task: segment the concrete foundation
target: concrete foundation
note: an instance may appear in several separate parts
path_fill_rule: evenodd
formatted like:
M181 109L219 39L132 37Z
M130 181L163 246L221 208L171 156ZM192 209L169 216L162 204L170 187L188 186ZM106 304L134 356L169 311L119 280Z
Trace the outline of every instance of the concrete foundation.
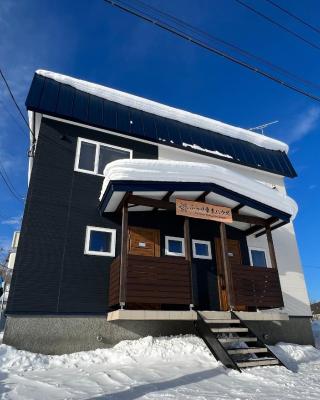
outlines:
M314 338L312 330L310 317L291 317L286 321L245 321L248 326L254 333L262 338L266 344L272 345L281 342L285 342L306 345L314 345Z
M146 336L164 336L184 334L195 334L193 320L123 320L107 321L106 317L68 316L8 316L7 318L3 341L6 344L24 350L46 354L62 354L110 347L122 340L129 340L136 339ZM252 321L246 321L251 329L260 336L265 336L267 344L274 344L280 341L302 344L314 344L310 321L307 317L273 321L268 320Z

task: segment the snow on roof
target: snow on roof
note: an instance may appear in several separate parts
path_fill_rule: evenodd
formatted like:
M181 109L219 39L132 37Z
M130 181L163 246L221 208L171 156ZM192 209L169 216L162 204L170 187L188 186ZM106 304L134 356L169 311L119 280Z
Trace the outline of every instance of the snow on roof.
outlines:
M44 70L36 70L37 74L54 80L61 83L69 85L77 89L104 99L118 103L153 114L185 123L189 125L219 133L230 137L246 141L267 149L288 152L288 145L278 140L238 127L233 126L210 118L172 107L150 100L127 93L104 86L92 83L57 73Z
M295 201L287 195L269 187L259 182L254 179L250 179L238 173L221 166L203 163L159 160L133 159L122 159L109 163L106 167L104 171L105 178L102 187L100 198L101 200L109 182L118 180L135 181L195 182L212 183L241 194L288 214L294 219L298 211L298 207Z

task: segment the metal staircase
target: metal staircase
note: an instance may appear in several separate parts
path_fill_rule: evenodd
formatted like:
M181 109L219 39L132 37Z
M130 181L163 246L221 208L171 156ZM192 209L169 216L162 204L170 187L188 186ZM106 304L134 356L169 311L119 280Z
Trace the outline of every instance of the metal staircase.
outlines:
M220 361L228 368L232 368L241 372L241 369L259 366L268 366L277 365L286 367L262 340L250 330L248 326L234 312L230 312L232 318L224 319L210 319L197 310L198 319L195 322L195 327L199 335L204 341L215 358Z

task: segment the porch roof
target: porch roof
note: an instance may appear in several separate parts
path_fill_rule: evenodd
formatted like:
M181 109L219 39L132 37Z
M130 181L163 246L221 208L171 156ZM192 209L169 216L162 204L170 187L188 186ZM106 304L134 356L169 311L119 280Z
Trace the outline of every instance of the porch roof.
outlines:
M157 160L146 160L128 159L114 161L107 166L104 172L105 177L102 188L100 199L100 209L102 213L115 212L120 208L124 198L128 199L129 211L151 211L156 208L161 209L166 207L161 207L164 201L173 205L176 198L200 201L232 208L238 217L231 225L242 230L247 230L254 225L254 218L267 221L270 225L275 223L279 220L287 222L294 218L297 212L297 205L291 198L278 191L247 177L220 166L200 163ZM253 217L246 220L240 216ZM133 201L139 199L144 201ZM127 198L130 192L131 197Z

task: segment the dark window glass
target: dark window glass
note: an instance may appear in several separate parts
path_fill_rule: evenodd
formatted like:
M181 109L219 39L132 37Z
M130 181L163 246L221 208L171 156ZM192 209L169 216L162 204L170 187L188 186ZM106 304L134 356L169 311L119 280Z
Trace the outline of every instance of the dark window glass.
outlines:
M94 171L95 158L96 146L95 144L85 142L81 142L81 144L79 162L78 168L89 171Z
M117 149L104 146L100 146L100 152L99 161L98 172L99 174L103 174L104 169L107 164L113 161L120 159L130 158L130 153L127 151Z
M111 232L93 231L93 229L90 233L90 238L89 249L90 251L103 252L111 252L111 239L112 235Z
M256 250L251 250L252 262L253 266L258 267L267 267L266 256L265 258L265 253L264 251Z
M209 256L209 249L208 244L198 243L196 241L195 246L195 252L197 256Z
M168 239L168 251L172 253L177 253L181 254L182 252L182 242L177 240L170 239L169 241Z

